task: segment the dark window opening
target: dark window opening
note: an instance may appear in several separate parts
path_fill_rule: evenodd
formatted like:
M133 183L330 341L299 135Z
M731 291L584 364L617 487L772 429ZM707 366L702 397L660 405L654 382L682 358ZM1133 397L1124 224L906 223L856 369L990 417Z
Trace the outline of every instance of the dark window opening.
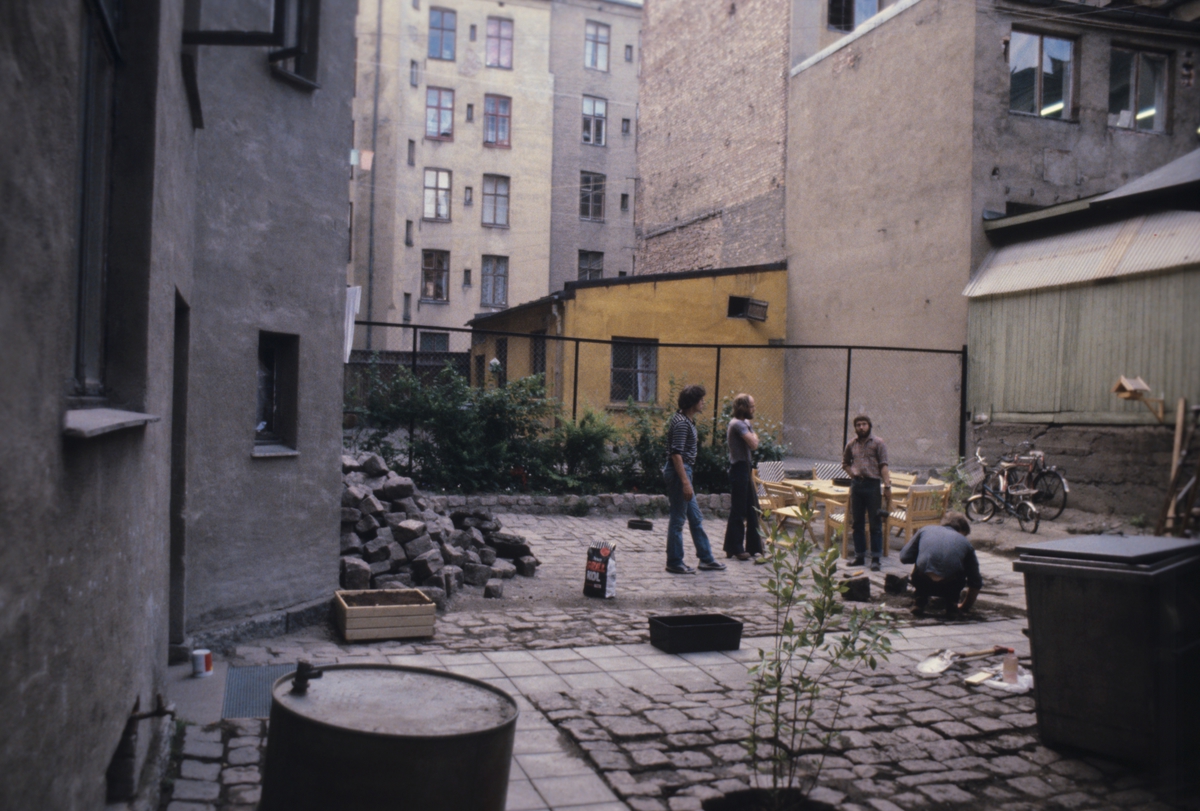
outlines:
M410 247L414 245L413 221L409 220L405 220L405 245Z
M497 379L497 385L502 387L506 385L507 381L507 338L497 338L495 344L496 356L495 372Z
M741 318L759 321L767 321L768 302L745 297L730 296L728 302L727 318Z
M410 85L414 87L419 86L419 63L415 60L410 60L410 73L409 77Z
M633 62L633 45L625 45L625 62Z
M885 4L880 0L830 0L828 8L828 27L835 30L846 31L852 31L877 14Z
M485 371L486 365L485 355L479 354L474 356L474 382L476 386L481 387L486 385Z
M620 338L614 337L611 347L611 368L610 401L615 402L625 402L631 399L640 403L653 403L656 399L657 367L657 342L644 339Z
M468 207L473 205L473 187L468 186L464 188L464 206L468 206Z
M411 303L412 295L409 293L403 293L403 322L410 322L412 317L411 312Z
M578 279L584 281L601 279L603 276L603 252L588 251L580 250L578 253Z
M588 172L581 172L580 201L580 215L581 219L597 221L604 221L605 175Z
M477 37L477 27L474 23L469 26L469 41L475 42Z
M257 392L255 430L255 445L283 445L293 449L297 447L297 430L298 336L259 331L258 347Z
M466 106L466 122L474 122L474 104L469 102Z
M530 344L530 366L532 374L544 374L546 371L546 346L547 342L545 336L546 330L534 331L533 335L543 337L532 337Z
M317 89L319 30L319 0L285 0L283 7L285 17L283 25L284 38L282 48L268 54L268 59L272 66L272 73L278 77L308 90Z
M620 196L620 210L626 213L629 209L629 195L626 193L622 193Z
M423 250L422 255L422 284L421 299L427 301L448 301L449 273L449 252L438 250Z
M449 351L449 333L443 332L429 332L423 331L420 333L419 346L419 352L440 352L444 353Z
M463 270L463 279L462 284L464 287L468 287L472 286L472 271L469 267Z
M622 134L630 134L631 130L631 119L627 118L622 118L621 130Z
M410 167L415 165L415 141L409 138L407 145L407 163Z

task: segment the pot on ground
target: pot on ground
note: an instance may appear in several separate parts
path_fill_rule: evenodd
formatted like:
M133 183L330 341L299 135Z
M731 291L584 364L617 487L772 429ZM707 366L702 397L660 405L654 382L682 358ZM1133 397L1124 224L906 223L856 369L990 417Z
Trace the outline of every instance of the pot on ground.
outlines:
M772 789L768 788L751 788L733 792L703 801L701 805L704 811L835 811L834 806L807 798L805 792L797 788Z

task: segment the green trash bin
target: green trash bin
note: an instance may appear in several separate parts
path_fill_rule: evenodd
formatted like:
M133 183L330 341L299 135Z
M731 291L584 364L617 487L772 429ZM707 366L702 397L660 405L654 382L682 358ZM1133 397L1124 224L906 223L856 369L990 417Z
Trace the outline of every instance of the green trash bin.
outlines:
M1165 788L1191 784L1200 772L1200 541L1160 537L1082 536L1021 546L1013 569L1024 574L1039 733L1047 745L1066 745L1153 768Z

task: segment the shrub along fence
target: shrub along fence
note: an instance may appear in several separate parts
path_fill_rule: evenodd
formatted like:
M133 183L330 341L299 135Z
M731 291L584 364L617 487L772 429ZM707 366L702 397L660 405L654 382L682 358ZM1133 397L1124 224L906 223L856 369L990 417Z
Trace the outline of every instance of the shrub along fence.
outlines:
M409 471L422 485L453 493L518 489L553 493L662 492L661 468L665 460L665 430L681 387L698 382L708 388L710 410L697 420L702 446L694 473L699 491L718 493L727 490L724 436L734 395L745 390L757 399L756 427L763 439L758 460L794 458L836 460L852 432L850 421L857 412L871 413L878 433L887 440L894 466L948 466L964 453L966 347L960 351L852 346L669 344L642 339L608 340L359 321L403 331L401 340L388 343L408 350L354 351L344 373L347 420L360 431L359 442Z

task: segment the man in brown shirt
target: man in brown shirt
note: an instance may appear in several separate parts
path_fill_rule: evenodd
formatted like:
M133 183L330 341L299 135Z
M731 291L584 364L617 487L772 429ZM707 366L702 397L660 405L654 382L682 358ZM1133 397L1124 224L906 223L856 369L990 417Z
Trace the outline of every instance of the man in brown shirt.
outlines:
M855 437L844 450L842 467L852 479L851 496L855 558L852 565L859 566L864 565L865 545L865 523L869 520L871 536L872 570L879 571L882 551L882 541L883 523L880 511L883 496L890 498L891 487L886 445L881 439L872 435L872 422L866 414L859 414L854 419Z

